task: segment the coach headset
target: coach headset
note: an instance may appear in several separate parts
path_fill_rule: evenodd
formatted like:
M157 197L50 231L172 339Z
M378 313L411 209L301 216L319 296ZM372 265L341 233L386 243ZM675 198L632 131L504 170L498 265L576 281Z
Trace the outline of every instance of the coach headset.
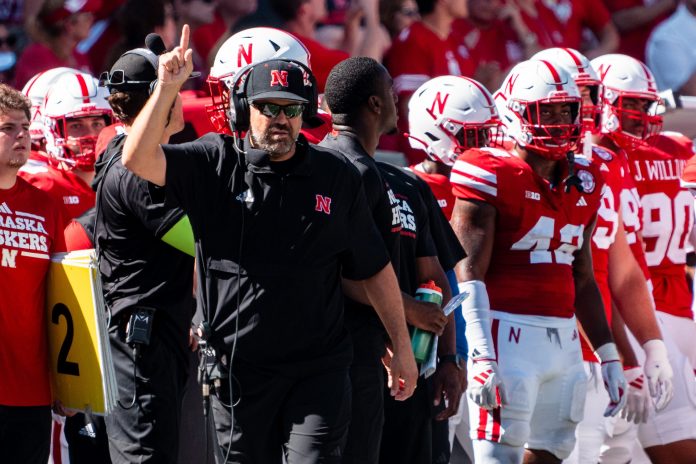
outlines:
M293 64L300 68L305 74L305 78L309 79L310 84L309 89L305 86L306 95L302 95L308 102L305 106L302 114L303 122L312 124L312 121L317 119L318 107L318 88L315 76L307 66L295 60L273 59L251 64L242 68L234 79L230 91L230 105L233 112L228 115L232 131L239 133L245 132L249 130L250 120L250 104L247 97L247 86L256 66L271 61L280 61Z

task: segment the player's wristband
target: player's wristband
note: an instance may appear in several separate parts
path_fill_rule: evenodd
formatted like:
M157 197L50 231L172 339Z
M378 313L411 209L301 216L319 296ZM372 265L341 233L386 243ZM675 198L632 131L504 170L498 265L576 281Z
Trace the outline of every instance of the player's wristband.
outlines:
M598 348L595 352L595 354L602 364L609 362L620 361L619 353L615 344L610 342L603 345Z
M469 356L473 361L495 360L496 356L494 351L491 333L490 310L490 303L485 285L481 280L459 282L458 287L460 294L466 294L470 295L463 301L461 308L463 317L466 323L466 337L470 353Z
M173 247L195 258L195 243L191 225L188 216L185 215L162 236L161 240Z

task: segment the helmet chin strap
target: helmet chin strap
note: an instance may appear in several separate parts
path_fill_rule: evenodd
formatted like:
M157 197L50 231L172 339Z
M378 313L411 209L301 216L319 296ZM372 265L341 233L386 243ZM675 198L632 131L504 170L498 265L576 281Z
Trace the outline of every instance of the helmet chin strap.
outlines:
M575 187L579 193L584 193L584 189L582 186L582 182L580 178L576 175L575 170L575 165L574 152L571 150L566 153L566 158L568 162L568 176L564 179L565 189L565 193L569 193L572 187Z

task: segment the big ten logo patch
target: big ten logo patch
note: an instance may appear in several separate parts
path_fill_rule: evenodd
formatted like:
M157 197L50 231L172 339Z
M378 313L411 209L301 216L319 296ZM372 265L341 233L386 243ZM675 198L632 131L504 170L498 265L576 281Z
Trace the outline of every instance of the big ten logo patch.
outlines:
M16 267L16 259L18 255L35 258L48 259L48 234L44 226L45 218L35 215L18 211L13 212L6 203L1 203L0 208L0 243L1 257L0 266L14 268Z
M395 195L399 203L400 218L401 226L401 235L415 239L417 231L416 219L407 197L399 194Z

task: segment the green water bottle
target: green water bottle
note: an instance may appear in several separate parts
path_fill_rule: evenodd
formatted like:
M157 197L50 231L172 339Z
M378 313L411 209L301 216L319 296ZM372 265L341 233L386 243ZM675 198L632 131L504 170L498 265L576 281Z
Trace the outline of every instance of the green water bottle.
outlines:
M419 328L414 327L411 338L413 352L416 362L421 363L427 361L434 340L433 333ZM439 307L442 303L442 290L436 285L434 281L430 281L420 285L416 292L415 297L418 300L437 304Z

